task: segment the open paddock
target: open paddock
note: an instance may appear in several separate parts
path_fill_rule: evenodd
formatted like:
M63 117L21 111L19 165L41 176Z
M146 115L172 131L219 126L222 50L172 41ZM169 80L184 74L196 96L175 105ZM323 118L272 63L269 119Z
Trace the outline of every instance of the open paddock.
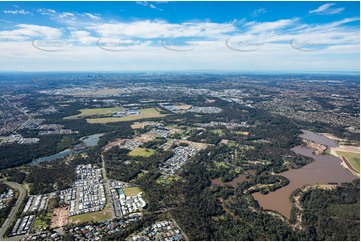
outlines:
M100 118L93 118L87 119L87 122L91 124L98 123L102 124L103 123L111 123L118 122L131 121L144 119L155 118L160 118L166 116L166 114L162 114L155 108L147 108L145 109L140 109L140 114L138 115L134 115L122 117L118 117Z
M131 196L135 196L139 194L141 192L142 192L140 188L138 187L128 187L123 189L124 193L124 195L128 197Z
M130 156L135 157L139 156L137 157L148 157L152 156L155 152L156 151L152 149L140 148L135 148L127 154Z
M185 140L176 140L175 143L176 145L183 144L187 144L191 147L197 149L205 149L209 146L213 146L213 145L205 143L196 142Z
M112 108L105 108L87 109L80 109L80 114L70 116L63 118L66 119L76 119L90 117L95 116L99 116L112 115L114 111L115 112L120 111L124 111L124 109L120 107L114 107Z
M69 222L77 224L91 221L98 222L100 222L106 220L110 220L112 217L111 211L109 208L108 203L105 208L101 211L94 212L77 215L70 217L69 218Z
M78 92L70 93L70 95L75 96L91 96L95 97L106 96L118 95L119 94L121 89L115 88L111 88L113 89L104 89L93 91L88 91Z

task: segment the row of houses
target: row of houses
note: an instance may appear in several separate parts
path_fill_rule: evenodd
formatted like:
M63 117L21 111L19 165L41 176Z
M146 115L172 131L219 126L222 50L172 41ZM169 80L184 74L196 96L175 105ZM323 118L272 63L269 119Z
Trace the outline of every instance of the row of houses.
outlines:
M65 190L60 191L60 204L70 205L69 216L70 216L103 210L106 204L106 196L101 169L94 168L90 163L86 165L78 165L75 170L76 178L73 184L73 187Z
M193 156L197 153L197 150L191 147L187 146L180 146L173 149L174 154L171 158L167 160L162 164L160 165L160 169L163 174L168 175L174 175L184 164L188 159L189 158Z
M126 216L133 213L142 211L146 206L146 203L142 197L142 193L137 194L139 195L133 196L125 196L124 192L120 189L119 194L119 201L121 209L121 212L123 216Z
M44 195L40 195L30 196L25 206L22 214L26 214L30 212L31 213L35 213L41 211L46 210L48 202L48 195L46 194Z
M0 194L0 210L6 207L7 206L5 202L5 200L8 200L14 197L14 190L10 188L8 188L4 193Z
M163 220L165 221L161 221L157 222L150 226L145 228L130 238L129 240L134 241L180 241L185 240L185 237L181 230L179 229L173 221L169 220Z
M10 236L14 236L28 233L30 230L35 219L35 215L30 215L28 216L23 217L25 218L21 218L17 219L17 220L10 234Z
M98 241L105 240L107 236L111 236L120 232L130 224L136 222L140 217L138 216L133 216L130 218L110 221L106 221L99 223L95 223L84 225L75 225L67 228L65 232L69 235L73 237L74 240L81 241Z

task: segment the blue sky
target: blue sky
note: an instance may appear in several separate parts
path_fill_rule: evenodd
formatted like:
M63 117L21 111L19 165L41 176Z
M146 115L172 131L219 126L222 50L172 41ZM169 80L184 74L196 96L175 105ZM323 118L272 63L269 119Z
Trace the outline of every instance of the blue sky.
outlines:
M0 58L0 71L187 71L191 70L250 71L358 71L360 63L359 56L359 2L169 2L143 2L0 2L0 47L2 51Z

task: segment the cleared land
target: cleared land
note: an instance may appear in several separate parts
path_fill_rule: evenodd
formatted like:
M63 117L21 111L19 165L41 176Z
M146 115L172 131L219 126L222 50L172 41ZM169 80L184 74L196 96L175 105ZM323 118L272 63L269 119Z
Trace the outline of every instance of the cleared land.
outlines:
M189 109L193 106L191 105L184 104L180 104L178 105L174 105L175 108L180 109L188 110Z
M154 122L150 122L144 121L146 122L134 122L131 126L132 129L144 129L146 126L156 124L158 123Z
M135 156L148 157L152 156L155 152L156 151L152 149L140 148L136 148L134 149L127 154L134 157Z
M176 145L183 144L187 144L191 147L197 149L205 149L209 146L213 146L212 144L196 142L185 140L177 140L174 142Z
M155 108L146 108L148 109L143 109L137 110L141 112L140 113L139 115L135 115L122 117L99 118L97 118L87 119L87 122L90 123L109 123L118 122L129 121L145 119L152 118L158 118L166 116L166 114L162 114Z
M83 214L70 217L69 216L69 221L72 223L80 223L87 222L91 221L98 222L106 220L110 220L112 217L111 211L110 210L108 204L107 204L105 208L101 211Z
M111 108L106 108L88 109L80 109L80 114L70 116L63 118L66 119L76 119L80 118L96 116L101 115L110 115L114 112L120 111L124 111L124 109L120 107L115 107Z
M345 152L341 152L337 151L336 153L340 156L344 156L350 163L354 169L358 172L360 172L360 154L358 153Z
M115 140L110 142L106 145L103 148L103 152L106 152L107 151L113 147L118 146L123 144L128 140L124 139L117 139Z
M127 187L129 188L125 188L123 189L125 196L135 196L139 194L141 192L142 192L140 188L138 187Z
M147 142L151 141L155 139L157 135L155 134L145 133L147 134L142 134L141 136L137 137L134 138L133 141L138 142L146 143Z
M51 228L56 228L61 227L67 224L68 224L69 220L69 206L65 207L55 208L53 214L51 225Z
M237 131L234 133L241 135L248 136L249 134L249 132L241 131Z
M94 91L89 91L79 92L71 93L68 95L79 96L110 96L119 94L119 93L121 89L115 88L111 89L105 89Z

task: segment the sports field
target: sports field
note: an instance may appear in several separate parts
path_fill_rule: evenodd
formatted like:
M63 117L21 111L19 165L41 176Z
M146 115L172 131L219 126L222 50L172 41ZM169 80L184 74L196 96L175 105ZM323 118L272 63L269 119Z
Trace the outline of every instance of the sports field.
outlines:
M80 109L80 114L70 116L63 118L66 119L76 119L80 118L89 117L100 115L110 115L114 112L120 111L124 111L124 109L120 107L115 107L111 108L105 108L87 109Z
M342 156L346 157L346 158L350 163L354 169L358 172L360 172L360 153L346 152L336 151L336 152L338 156Z
M100 118L93 118L87 119L87 122L92 124L93 123L109 123L118 122L129 121L145 119L150 118L159 118L165 116L166 116L166 114L162 114L155 108L145 108L147 109L143 109L137 110L141 112L140 113L139 115L135 115L122 117L118 117Z
M125 188L123 189L125 196L135 196L139 194L141 192L142 192L140 188L138 187L127 187L129 188Z
M129 156L133 156L134 157L138 156L145 157L149 157L155 153L155 150L151 149L141 148L136 148L134 149L128 153Z

